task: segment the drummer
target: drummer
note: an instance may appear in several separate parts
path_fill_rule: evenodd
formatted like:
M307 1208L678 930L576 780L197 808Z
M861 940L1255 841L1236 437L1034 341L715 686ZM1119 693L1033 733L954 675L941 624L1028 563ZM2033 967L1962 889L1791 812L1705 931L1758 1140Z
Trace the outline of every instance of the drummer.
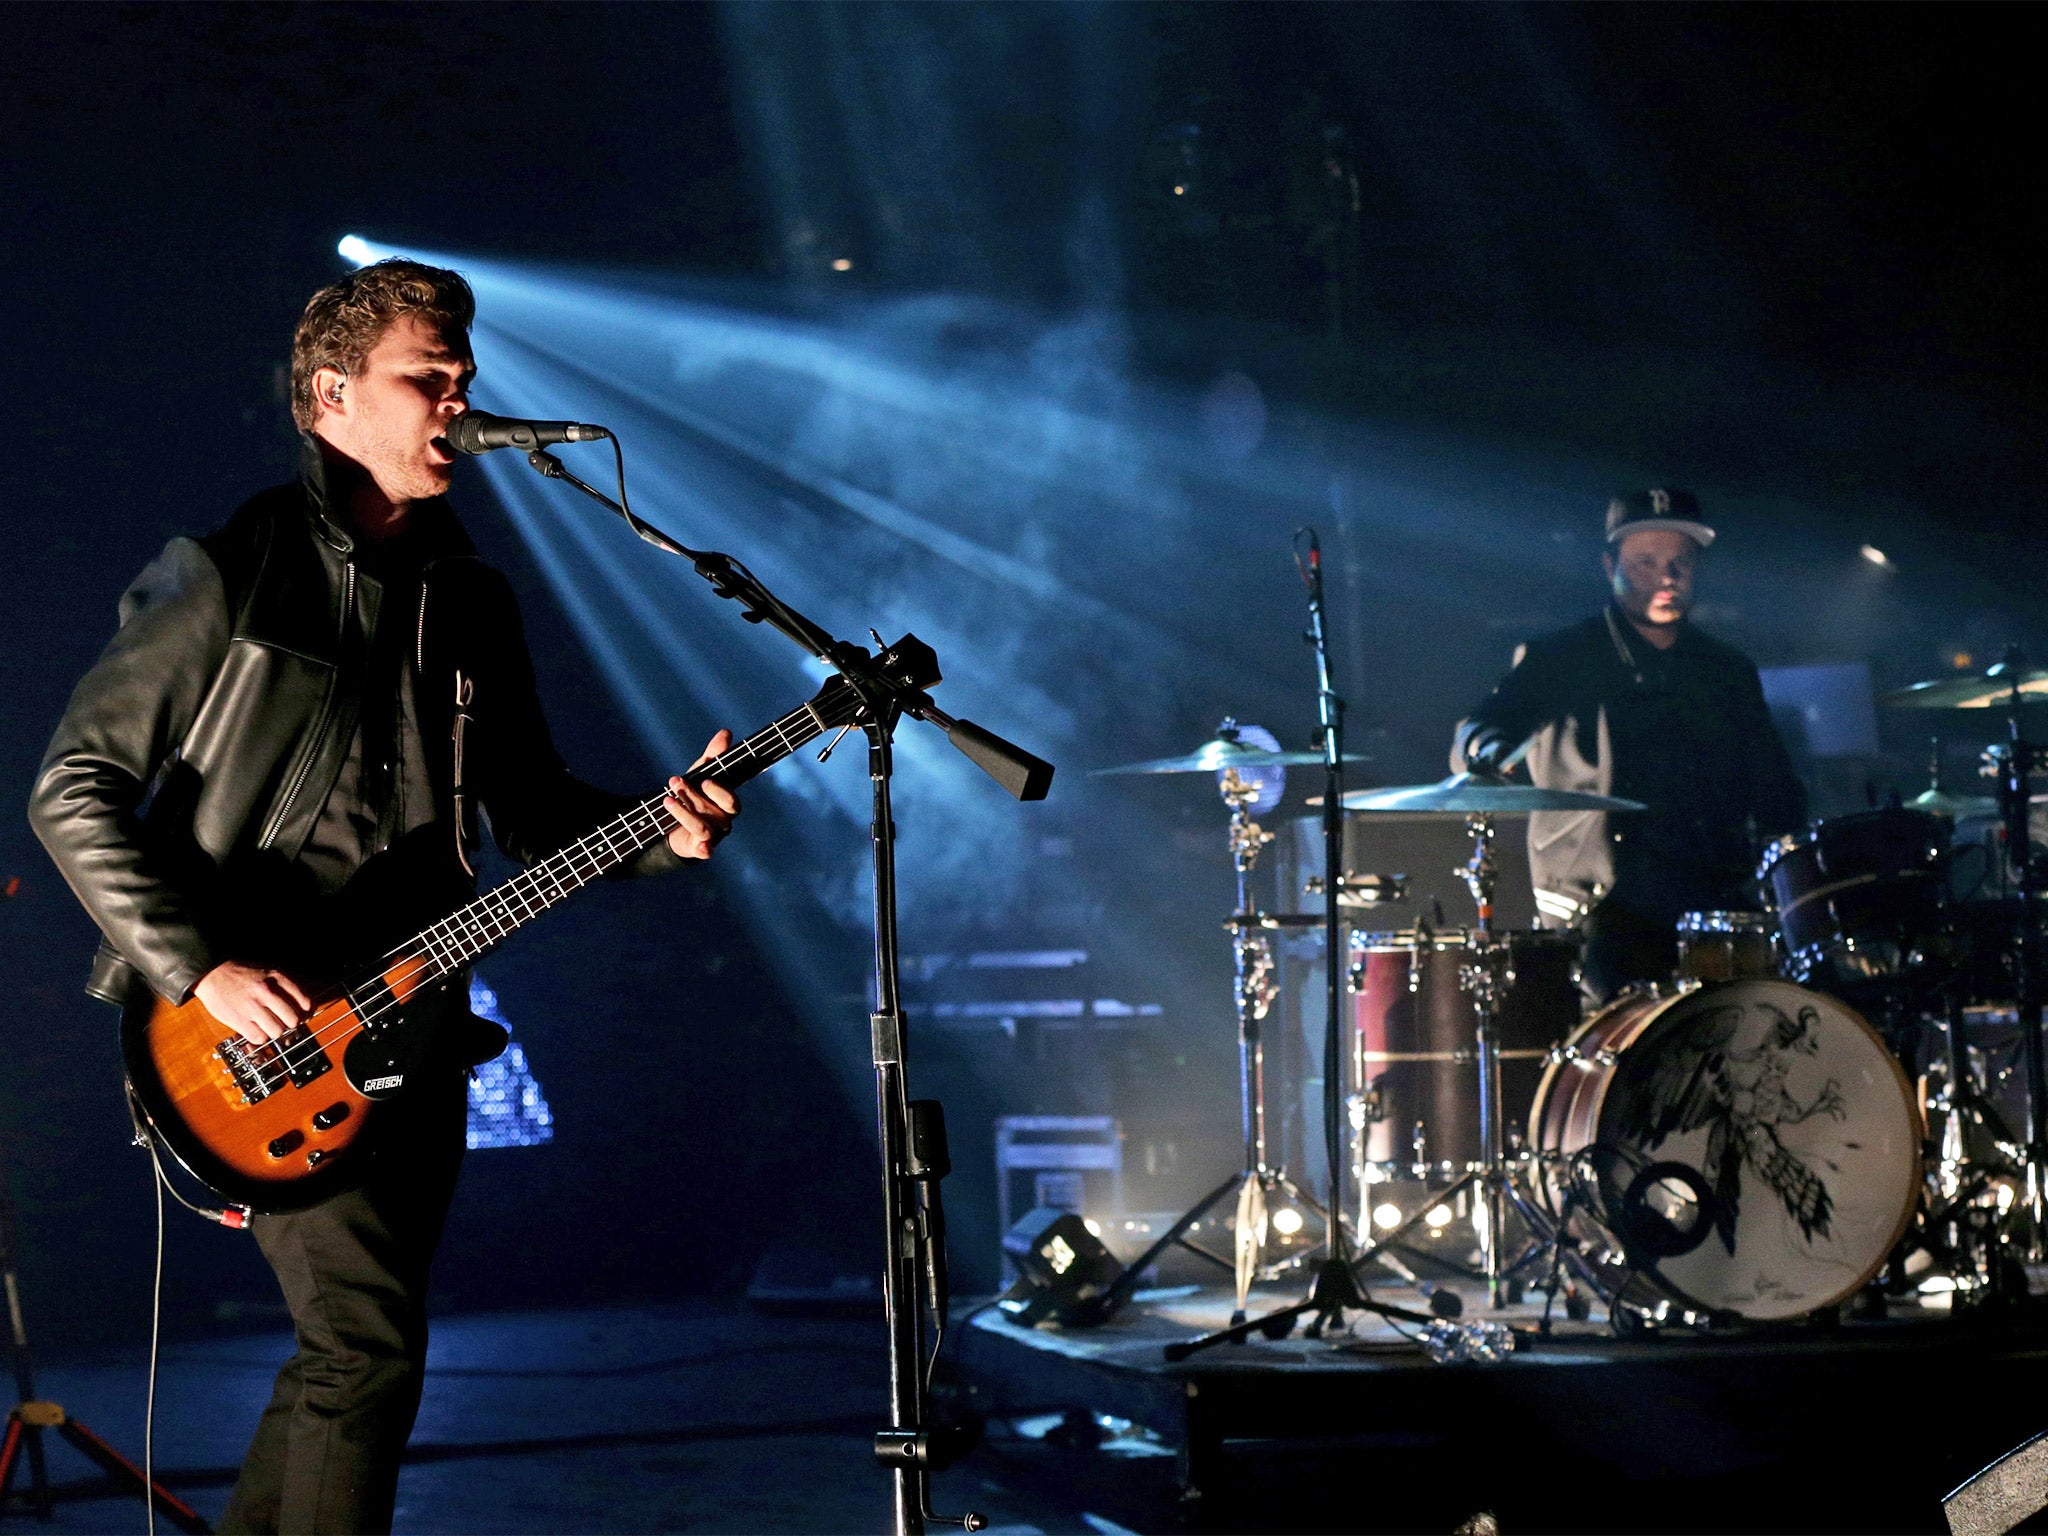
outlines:
M1640 800L1648 809L1633 814L1545 813L1529 819L1529 853L1539 921L1545 927L1577 926L1586 934L1585 989L1601 1001L1633 983L1668 981L1675 970L1675 922L1683 911L1752 908L1746 889L1762 841L1797 828L1806 818L1806 794L1769 716L1755 663L1736 649L1699 631L1689 620L1698 568L1716 533L1702 521L1696 496L1680 489L1651 489L1616 497L1608 506L1602 562L1612 599L1600 615L1520 647L1511 670L1457 728L1451 758L1454 771L1495 774L1525 742L1529 775L1538 786L1594 792Z

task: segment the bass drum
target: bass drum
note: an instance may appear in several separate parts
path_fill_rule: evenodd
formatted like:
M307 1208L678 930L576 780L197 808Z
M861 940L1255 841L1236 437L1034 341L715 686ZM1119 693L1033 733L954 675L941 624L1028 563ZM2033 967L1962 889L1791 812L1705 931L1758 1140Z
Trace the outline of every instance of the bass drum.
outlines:
M1765 1321L1798 1317L1842 1302L1874 1277L1912 1218L1920 1187L1922 1130L1911 1090L1896 1060L1864 1019L1837 1000L1778 979L1747 979L1669 994L1625 994L1582 1027L1544 1074L1529 1115L1546 1197L1605 1262L1626 1299L1639 1305L1663 1300L1695 1311Z

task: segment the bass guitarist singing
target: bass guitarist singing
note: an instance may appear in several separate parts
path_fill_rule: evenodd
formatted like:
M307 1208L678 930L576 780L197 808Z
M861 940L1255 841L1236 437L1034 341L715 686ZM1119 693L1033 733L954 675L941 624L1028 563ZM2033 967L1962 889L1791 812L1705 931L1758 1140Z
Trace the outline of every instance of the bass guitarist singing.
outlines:
M196 1001L255 1049L300 1027L315 1004L316 981L294 962L289 922L402 838L445 838L453 862L479 809L506 855L532 864L629 804L573 778L554 748L536 696L532 665L509 585L481 562L443 498L455 461L443 434L468 405L474 296L458 273L399 259L365 267L313 295L295 331L291 407L305 444L302 481L259 494L208 536L174 539L121 598L119 631L76 689L41 767L29 807L33 827L104 936L88 991L121 1005L140 987L173 1005ZM298 1212L255 1216L251 1228L291 1307L298 1349L280 1372L223 1520L223 1530L372 1533L390 1529L399 1463L418 1407L426 1348L425 1284L465 1146L466 1069L503 1049L503 1032L470 1016L458 984L435 992L433 1048L406 1095L389 1105L366 1181ZM708 858L739 809L723 785L675 776L663 805L675 824L624 867L638 875ZM707 759L731 744L723 730L706 747Z

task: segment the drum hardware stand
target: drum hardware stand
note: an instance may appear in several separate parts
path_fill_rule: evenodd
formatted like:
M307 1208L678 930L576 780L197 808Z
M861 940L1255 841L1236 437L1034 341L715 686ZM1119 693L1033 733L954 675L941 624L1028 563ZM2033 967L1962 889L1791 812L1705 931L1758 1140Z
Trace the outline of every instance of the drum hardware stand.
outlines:
M2006 1213L1987 1212L1977 1203L1997 1174L2024 1175L2026 1158L1994 1104L1984 1097L1969 1059L1960 986L1952 981L1945 990L1943 1041L1944 1084L1939 1102L1943 1115L1942 1140L1934 1161L1934 1183L1940 1202L1931 1201L1914 1234L1939 1265L1958 1283L1957 1302L1977 1300L1992 1304L2026 1299L2025 1274L2010 1260ZM1973 1119L1990 1135L1995 1147L2017 1155L1987 1162L1970 1156L1967 1128Z
M1519 1298L1519 1274L1549 1255L1553 1270L1566 1263L1598 1290L1596 1278L1565 1233L1562 1222L1554 1222L1519 1185L1506 1145L1501 1103L1500 1056L1495 1024L1503 986L1514 978L1502 971L1510 948L1493 930L1493 896L1498 874L1492 855L1494 830L1491 816L1474 814L1466 823L1474 848L1466 865L1456 871L1471 891L1478 914L1477 963L1461 970L1460 982L1474 1000L1482 1159L1442 1193L1388 1232L1374 1236L1363 1245L1359 1262L1381 1257L1433 1209L1471 1191L1489 1303L1497 1311ZM1510 1210L1525 1225L1530 1237L1522 1252L1511 1261L1506 1258L1506 1221Z
M2048 1212L2048 1078L2044 1076L2040 976L2043 938L2037 906L2042 871L2032 846L2029 824L2031 780L2044 749L2025 740L2023 733L2024 659L2017 646L2007 650L2002 664L2011 681L2007 713L2007 743L1998 758L1999 799L2009 858L2015 873L2020 910L2014 933L2018 1017L2022 1039L2027 1111L2025 1179L2022 1198L2028 1230L2024 1252L2027 1260L2037 1262L2047 1255Z
M1313 1339L1344 1327L1347 1310L1454 1331L1481 1353L1495 1349L1490 1336L1500 1325L1469 1323L1372 1301L1365 1296L1357 1272L1364 1255L1354 1252L1343 1218L1342 1000L1345 977L1341 959L1340 903L1343 892L1342 700L1335 694L1330 667L1320 549L1312 528L1296 532L1296 562L1308 591L1310 627L1304 638L1315 648L1318 678L1318 710L1325 775L1322 803L1325 879L1323 883L1326 993L1322 1121L1329 1192L1325 1225L1325 1257L1319 1261L1307 1296L1298 1302L1195 1339L1166 1346L1164 1356L1170 1362L1183 1360L1213 1344L1245 1341L1255 1331L1275 1340L1288 1336L1301 1316L1314 1314L1304 1333Z

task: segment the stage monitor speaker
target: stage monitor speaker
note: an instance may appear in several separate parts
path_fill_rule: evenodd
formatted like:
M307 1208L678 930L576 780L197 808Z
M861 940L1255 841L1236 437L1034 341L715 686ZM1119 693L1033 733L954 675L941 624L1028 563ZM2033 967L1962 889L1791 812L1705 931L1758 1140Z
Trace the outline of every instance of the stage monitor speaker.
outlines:
M1082 1326L1105 1321L1113 1308L1103 1306L1103 1296L1122 1273L1122 1266L1088 1227L1080 1213L1040 1206L1019 1220L1003 1238L1003 1248L1018 1272L1018 1279L996 1304L1014 1322L1027 1327L1049 1318L1065 1326Z

